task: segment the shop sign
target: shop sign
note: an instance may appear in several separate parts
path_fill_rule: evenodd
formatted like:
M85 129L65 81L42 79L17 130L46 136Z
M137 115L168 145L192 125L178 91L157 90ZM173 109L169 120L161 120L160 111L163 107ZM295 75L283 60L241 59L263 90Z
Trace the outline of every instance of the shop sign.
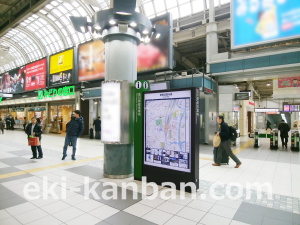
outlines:
M30 111L36 111L34 112L41 111L46 111L46 107L44 106L40 107L33 107L27 110Z
M207 94L213 94L213 90L212 89L206 88L204 86L204 93Z
M57 96L66 96L75 95L75 86L67 86L63 87L56 89L53 88L48 90L38 91L38 99L41 100L45 98L53 98Z
M24 108L12 108L12 110L10 111L15 112L24 112Z
M2 97L0 97L0 104L2 101Z

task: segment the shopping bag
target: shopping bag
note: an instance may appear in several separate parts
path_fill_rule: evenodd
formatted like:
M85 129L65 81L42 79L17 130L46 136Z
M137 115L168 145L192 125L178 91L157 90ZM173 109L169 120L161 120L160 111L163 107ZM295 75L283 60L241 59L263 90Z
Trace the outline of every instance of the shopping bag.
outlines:
M39 146L40 144L39 138L37 137L29 137L28 140L28 145L31 146Z
M219 146L221 142L221 138L220 137L216 135L213 140L213 146L215 147L219 147Z

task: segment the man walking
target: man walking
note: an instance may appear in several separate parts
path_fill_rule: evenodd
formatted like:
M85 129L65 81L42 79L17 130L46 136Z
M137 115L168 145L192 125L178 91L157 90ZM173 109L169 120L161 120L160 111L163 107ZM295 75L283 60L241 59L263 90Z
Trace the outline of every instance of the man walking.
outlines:
M6 124L6 129L8 130L12 129L10 128L11 124L11 121L8 115L5 120Z
M290 126L283 120L279 123L278 130L280 131L280 135L282 143L282 148L285 148L283 147L287 148L288 138L288 134L290 130Z
M39 159L43 158L43 154L41 146L41 139L42 129L41 127L37 122L36 116L31 119L32 124L31 122L26 128L26 134L28 135L28 139L31 135L39 138L40 144L39 146L31 146L32 153L33 155L31 159ZM38 158L37 155L37 149L38 151Z
M0 132L1 130L3 135L4 133L4 123L0 117Z
M216 134L221 137L221 142L217 151L217 157L216 162L211 165L215 166L219 166L221 165L222 155L223 151L226 151L227 155L231 157L236 163L235 169L236 168L240 168L238 167L242 164L240 161L233 153L231 149L231 144L229 127L228 126L224 121L224 117L222 116L218 116L217 120L220 125L220 131Z
M102 139L100 137L101 125L101 121L99 116L94 122L93 125L95 126L96 136L95 134L95 139Z
M266 130L268 130L268 129L272 130L270 121L268 120L267 119Z
M76 151L77 139L83 133L84 127L84 123L82 115L81 117L81 113L79 110L75 110L74 113L74 114L71 118L71 120L67 123L66 128L66 136L63 151L63 155L62 160L64 160L67 155L67 149L70 141L73 147L72 160L76 160L75 155Z

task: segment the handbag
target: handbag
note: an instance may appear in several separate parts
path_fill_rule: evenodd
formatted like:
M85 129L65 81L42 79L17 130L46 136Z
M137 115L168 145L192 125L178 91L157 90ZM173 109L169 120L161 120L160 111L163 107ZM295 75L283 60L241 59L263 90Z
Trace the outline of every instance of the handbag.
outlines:
M31 146L39 146L40 144L39 138L37 137L29 137L28 140L28 145Z
M218 136L216 135L213 140L213 143L214 147L219 147L220 146L221 140L220 136Z

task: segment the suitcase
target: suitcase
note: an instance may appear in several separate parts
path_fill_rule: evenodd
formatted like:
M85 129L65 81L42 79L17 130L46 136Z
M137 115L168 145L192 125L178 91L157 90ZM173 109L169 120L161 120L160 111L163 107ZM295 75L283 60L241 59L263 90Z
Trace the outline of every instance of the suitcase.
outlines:
M227 151L223 151L222 153L222 157L221 164L227 164L228 166L229 162L229 157L227 153L225 152ZM214 155L214 162L216 162L218 147L214 147L213 153Z

